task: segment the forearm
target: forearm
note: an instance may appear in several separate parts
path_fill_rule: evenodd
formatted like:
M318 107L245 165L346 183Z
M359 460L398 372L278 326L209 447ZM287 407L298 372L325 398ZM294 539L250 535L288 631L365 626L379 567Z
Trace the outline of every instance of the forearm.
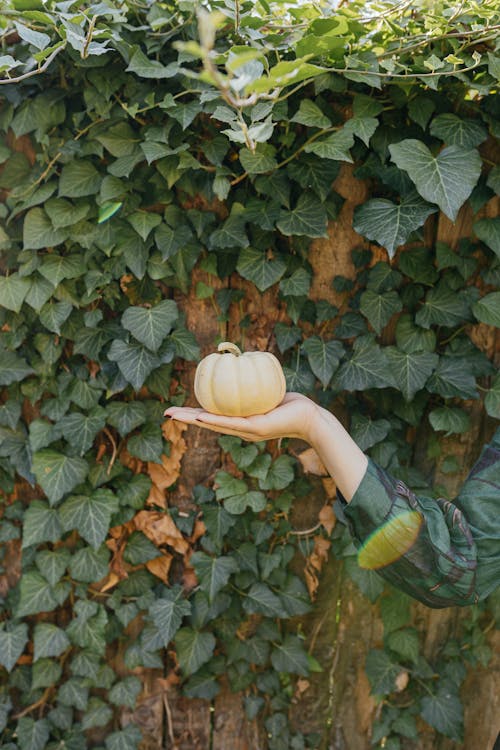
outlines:
M351 500L365 474L368 463L368 459L334 415L321 407L316 407L308 432L308 440L319 456L328 472L334 479L340 491L347 502Z

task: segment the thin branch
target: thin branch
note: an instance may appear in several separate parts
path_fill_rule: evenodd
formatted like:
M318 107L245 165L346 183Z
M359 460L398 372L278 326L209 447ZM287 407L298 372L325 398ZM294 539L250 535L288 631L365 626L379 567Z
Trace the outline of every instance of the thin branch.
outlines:
M15 83L45 72L55 58L61 51L65 49L66 45L63 44L51 53L52 54L48 57L43 65L35 70L31 71L14 78L8 78L0 79L0 84L10 84Z

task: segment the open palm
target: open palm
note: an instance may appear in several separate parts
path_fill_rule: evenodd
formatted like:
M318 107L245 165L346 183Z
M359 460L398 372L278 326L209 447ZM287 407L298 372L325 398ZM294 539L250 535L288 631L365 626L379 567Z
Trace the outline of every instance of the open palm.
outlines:
M265 414L246 417L234 417L222 415L216 415L199 408L173 406L167 409L164 414L176 420L225 434L237 436L246 441L256 441L287 437L294 437L307 440L312 416L317 408L313 401L299 393L290 392L286 394L282 402L275 408Z

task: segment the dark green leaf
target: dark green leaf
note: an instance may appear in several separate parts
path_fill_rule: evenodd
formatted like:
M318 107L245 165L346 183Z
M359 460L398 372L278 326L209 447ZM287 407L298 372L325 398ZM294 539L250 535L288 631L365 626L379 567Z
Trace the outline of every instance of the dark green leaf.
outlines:
M58 657L70 646L70 642L64 630L50 623L39 622L35 625L33 638L34 646L34 654L33 658L34 662L43 657Z
M216 644L215 638L212 633L206 632L202 632L186 627L177 631L175 638L175 644L178 658L181 670L186 675L192 674L211 658Z
M201 590L207 592L210 602L212 602L217 594L227 583L231 574L237 572L238 568L235 559L226 556L212 557L199 550L192 555L190 561L195 570L200 583Z
M349 150L354 144L354 134L344 127L344 129L338 131L321 140L316 140L305 147L304 151L307 153L313 153L323 159L329 159L337 161L353 162Z
M342 344L335 340L326 341L322 338L318 336L312 336L304 341L302 348L306 352L309 364L313 372L322 384L323 388L326 388L338 367L341 358L344 352L344 348Z
M27 615L37 614L40 612L49 612L55 609L57 605L57 601L52 588L39 572L34 570L29 570L22 575L19 586L20 590L20 596L16 611L16 617L23 617Z
M395 680L401 670L398 664L394 663L386 652L376 649L372 649L368 654L366 658L366 672L372 688L372 693L376 695L382 695L387 694L395 690Z
M500 327L500 292L493 292L484 296L473 305L473 312L475 317L480 321L484 323L498 327Z
M34 372L34 370L28 365L26 361L13 352L3 351L0 348L0 385L9 385L12 383L21 381Z
M88 465L83 459L64 455L56 451L47 449L36 453L33 457L33 470L38 482L46 494L51 505L55 504L67 493L84 480L88 472Z
M22 653L28 641L28 628L26 623L8 624L2 622L0 625L0 664L9 672L11 672Z
M353 353L349 361L342 364L336 375L335 380L337 387L350 391L359 390L365 390L369 388L382 388L395 385L395 381L384 351L374 342L372 336L367 335L356 338L353 348Z
M307 193L303 193L300 197L294 209L290 211L282 210L280 217L276 224L281 233L288 236L295 235L304 235L311 238L328 236L327 229L327 216L325 208L322 204L314 195Z
M449 146L444 149L435 158L423 142L415 139L407 139L388 147L392 158L400 169L407 171L421 196L431 203L436 203L451 221L455 221L458 211L470 194L476 184L481 172L481 159L476 149L467 149L457 146Z
M30 289L30 280L20 276L16 273L13 273L8 276L0 276L0 303L2 307L17 313L20 311L24 300Z
M108 572L109 564L109 552L105 546L101 546L97 551L89 547L85 547L74 554L69 567L71 575L76 581L81 581L87 583L96 582L103 578Z
M411 401L419 390L424 387L428 379L437 366L439 359L437 354L429 352L418 352L412 353L404 352L395 347L387 347L385 350L397 388L401 391L406 401Z
M16 734L21 750L43 750L46 746L50 736L49 722L45 719L34 720L30 717L24 716L17 722Z
M185 598L181 587L177 585L166 591L150 606L149 611L158 630L161 635L163 645L167 647L179 629L184 617L190 614L191 610L191 605Z
M423 225L428 216L435 212L436 208L423 201L414 191L403 198L400 203L394 203L387 199L379 198L371 199L356 208L354 215L353 227L358 232L369 239L374 240L387 250L390 257L394 256L396 249L407 241L411 233Z
M449 145L453 145L462 147L466 149L476 147L486 139L488 134L486 129L480 121L461 117L451 113L447 113L436 116L432 121L430 127L430 133L444 142Z
M171 332L173 325L178 317L178 312L176 303L172 300L163 300L155 306L150 308L142 307L129 307L122 316L122 323L123 327L130 331L135 338L142 344L154 352L157 352L161 344L167 335Z
M59 197L78 197L96 194L100 189L102 178L98 171L89 160L73 160L66 164L62 169L59 181Z
M422 718L429 724L443 734L459 742L462 742L463 732L463 707L454 687L449 681L443 680L440 684L437 693L432 696L424 696L421 703L422 707L421 714Z
M284 672L297 674L305 676L309 674L309 667L307 653L300 639L288 633L281 644L277 644L271 653L271 662L274 668L278 672Z
M483 242L500 258L500 217L494 218L487 218L477 221L473 226L474 233Z
M62 530L57 509L53 508L49 508L45 502L38 500L33 500L30 503L24 515L23 534L23 540L22 544L23 548L43 542L56 542L61 538Z
M383 440L389 432L391 427L389 421L385 419L381 419L373 420L369 417L361 415L354 415L352 419L351 428L351 433L353 438L360 448L364 451Z
M243 602L243 608L249 614L263 614L269 617L282 617L284 612L284 607L278 596L274 594L266 584L262 583L253 583Z
M139 390L148 376L157 367L161 364L159 358L154 354L143 346L137 343L128 343L119 339L115 339L112 344L108 353L108 359L116 362L120 371L126 380L132 385L135 390Z
M69 234L69 230L65 227L58 228L53 226L48 216L42 208L37 207L31 209L25 216L23 227L23 245L25 249L39 249L54 246L60 244L66 240Z
M117 509L117 503L111 491L102 489L95 492L90 496L82 495L72 496L62 504L59 510L59 515L64 531L76 530L96 551L100 546L107 536L112 515Z
M454 434L461 434L470 430L470 418L468 414L460 408L456 407L445 406L434 409L429 413L429 420L432 426L435 431L445 431L447 436Z
M254 283L261 293L281 279L286 269L286 263L279 254L269 257L268 253L250 248L246 248L240 254L236 268L239 274L244 278Z

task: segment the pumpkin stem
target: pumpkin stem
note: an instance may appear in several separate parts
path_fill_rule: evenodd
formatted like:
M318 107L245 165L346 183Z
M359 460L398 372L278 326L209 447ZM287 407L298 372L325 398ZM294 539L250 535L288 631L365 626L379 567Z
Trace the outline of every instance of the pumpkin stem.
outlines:
M241 356L242 352L236 345L230 342L223 342L218 345L218 352L223 353L227 352L232 354L236 356Z

